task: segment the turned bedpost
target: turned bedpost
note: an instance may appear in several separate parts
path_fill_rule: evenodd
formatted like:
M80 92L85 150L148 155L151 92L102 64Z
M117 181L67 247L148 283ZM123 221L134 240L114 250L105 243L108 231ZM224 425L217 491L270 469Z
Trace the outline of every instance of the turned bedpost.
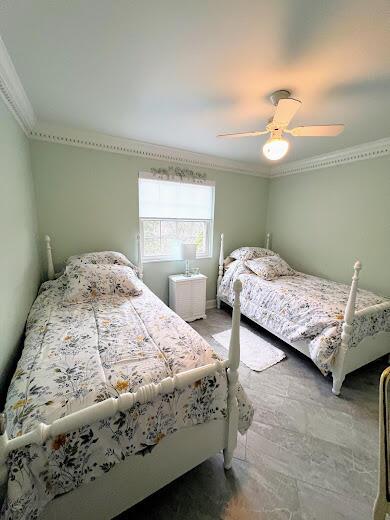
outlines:
M220 239L220 243L219 262L218 270L217 287L217 295L216 299L217 303L217 308L220 309L221 305L221 301L219 295L219 290L223 275L224 253L224 235L222 232Z
M233 454L237 444L238 420L239 413L238 410L237 391L238 383L238 370L240 362L240 293L242 289L242 285L241 281L237 279L234 283L234 298L231 335L229 349L229 367L227 371L228 385L228 426L226 446L224 450L224 465L225 469L231 469Z
M49 280L53 280L55 276L54 267L53 262L51 244L51 240L50 238L47 234L45 237L46 248L47 266L47 272L48 278Z
M272 234L268 233L266 235L266 249L270 249L271 241L271 235Z
M332 392L336 395L340 394L341 387L345 378L344 362L350 343L352 335L357 293L358 287L359 274L362 267L361 263L358 259L354 265L354 271L348 300L344 314L344 321L342 327L341 342L335 360L333 371L333 383Z
M137 247L138 263L137 268L138 266L138 275L141 280L143 279L143 266L142 262L141 243L141 237L139 232L137 235Z
M8 472L6 464L7 451L6 448L8 440L6 429L6 417L4 413L1 413L0 416L0 486L6 482Z

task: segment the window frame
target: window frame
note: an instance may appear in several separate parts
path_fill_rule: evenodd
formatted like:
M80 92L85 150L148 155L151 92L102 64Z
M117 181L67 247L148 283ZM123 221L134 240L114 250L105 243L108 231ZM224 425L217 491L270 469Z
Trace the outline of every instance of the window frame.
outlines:
M202 219L180 218L167 218L145 217L139 217L140 242L141 256L141 262L144 263L163 262L170 261L181 261L180 256L179 258L174 255L144 256L144 229L143 222L148 220L159 221L190 222L204 222L206 225L206 239L205 241L207 250L205 254L197 255L195 259L203 259L212 258L213 246L213 237L214 219ZM214 208L215 190L214 188L213 205L213 216L214 214Z

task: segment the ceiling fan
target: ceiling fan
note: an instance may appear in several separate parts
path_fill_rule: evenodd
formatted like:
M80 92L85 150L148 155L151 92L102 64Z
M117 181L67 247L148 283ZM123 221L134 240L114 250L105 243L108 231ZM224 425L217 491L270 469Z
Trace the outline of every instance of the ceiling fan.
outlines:
M344 128L343 124L322 125L308 126L301 126L290 129L286 128L300 107L301 101L290 97L291 93L286 90L279 90L270 95L270 99L273 105L276 106L275 114L264 130L236 133L221 134L216 137L229 138L254 137L270 133L271 135L263 147L263 153L269 160L278 160L285 156L289 148L289 142L283 137L283 133L290 134L295 137L327 137L336 136L342 132Z

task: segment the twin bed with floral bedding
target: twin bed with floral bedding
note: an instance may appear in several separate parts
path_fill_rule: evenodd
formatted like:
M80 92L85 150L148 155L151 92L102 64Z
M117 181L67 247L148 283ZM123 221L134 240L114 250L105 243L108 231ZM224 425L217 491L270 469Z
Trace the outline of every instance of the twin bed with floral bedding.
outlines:
M295 271L276 253L268 248L252 247L243 247L233 251L224 261L223 238L221 242L220 273L217 292L219 300L231 305L234 300L233 286L236 280L241 280L243 288L241 299L241 313L310 357L324 375L332 372L334 381L333 391L338 395L346 374L375 359L390 352L390 300L365 290L357 289L357 285L361 264L356 262L352 287L343 284Z
M28 317L24 350L9 388L5 410L8 440L16 439L32 431L41 423L49 425L98 403L116 400L124 393L134 393L141 388L192 369L222 363L208 344L187 324L157 298L136 275L136 269L123 255L105 253L71 258L63 275L43 284ZM179 430L215 420L228 421L228 383L225 369L195 381L189 385L156 395L154 399L142 398L129 408L71 431L52 436L42 443L33 443L9 452L6 461L8 476L6 495L2 510L2 518L13 520L38 517L48 503L55 497L67 493L80 486L94 481L130 456L149 453L167 437ZM252 422L253 409L239 384L237 390L238 429L243 434Z

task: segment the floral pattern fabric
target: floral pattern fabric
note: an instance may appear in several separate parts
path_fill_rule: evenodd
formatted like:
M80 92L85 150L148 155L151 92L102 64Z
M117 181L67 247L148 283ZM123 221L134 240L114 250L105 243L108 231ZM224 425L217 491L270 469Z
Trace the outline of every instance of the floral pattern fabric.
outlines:
M126 266L132 268L138 275L138 267L131 262L124 254L118 252L112 251L104 251L100 252L94 252L77 255L69 257L66 262L66 265L83 265L87 264L100 265L119 265Z
M62 301L67 282L64 275L56 280L44 283L28 317L25 346L9 389L6 404L7 432L10 439L30 431L40 422L47 423L110 397L116 397L125 391L135 391L143 384L155 382L182 371L214 362L218 357L207 343L186 323L167 307L144 285L142 295L134 297L102 297L89 303L69 304ZM130 455L147 453L166 436L182 428L212 420L225 418L227 414L227 381L225 373L218 373L213 376L203 378L185 389L161 396L149 403L137 404L128 411L49 440L42 446L31 445L10 453L7 460L8 476L7 496L2 509L2 518L9 520L36 519L46 504L55 497L94 480ZM249 426L253 416L253 409L240 385L238 391L239 415L239 430L243 434Z
M259 276L266 280L272 280L281 276L290 276L295 274L295 272L281 257L277 256L265 256L267 257L258 258L246 261L245 264L249 269Z
M79 303L93 301L104 295L119 296L136 296L142 293L142 285L134 272L131 268L122 265L86 264L71 264L66 267L65 274L67 281L67 285L64 295L64 300L68 303Z
M225 272L219 290L219 295L223 301L232 304L234 300L233 282L238 278L242 281L243 287L240 298L242 314L291 342L302 340L308 341L311 358L325 376L330 371L340 343L345 308L349 297L350 286L298 272L293 276L284 276L268 281L258 276L248 269L243 261L238 261ZM390 301L365 290L358 289L356 304L356 309L360 310L373 305L388 302L388 307L372 314L355 317L350 347L355 346L364 338L382 331L390 331Z
M250 260L255 258L259 258L267 256L279 256L271 250L265 248L257 247L252 247L246 246L237 249L230 253L230 257L236 260Z

